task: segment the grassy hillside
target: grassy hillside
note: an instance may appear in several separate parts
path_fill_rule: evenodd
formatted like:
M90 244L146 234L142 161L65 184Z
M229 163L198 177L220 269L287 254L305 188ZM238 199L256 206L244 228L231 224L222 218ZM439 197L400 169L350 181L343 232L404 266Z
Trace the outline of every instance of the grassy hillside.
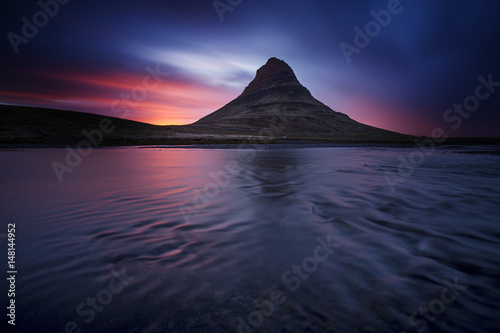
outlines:
M178 126L161 126L87 113L61 110L5 105L0 105L0 147L63 147L67 145L76 145L83 140L89 140L85 133L94 133L94 140L100 139L96 131L102 132L102 139L95 146L167 145L214 144L244 144L279 143L401 143L412 144L415 137L403 135L376 135L342 134L328 133L306 133L284 132L274 133L265 127L259 130L222 128L192 125ZM448 139L446 144L500 144L500 140L496 139L469 138L459 139ZM106 124L107 134L101 131L101 127L103 120Z

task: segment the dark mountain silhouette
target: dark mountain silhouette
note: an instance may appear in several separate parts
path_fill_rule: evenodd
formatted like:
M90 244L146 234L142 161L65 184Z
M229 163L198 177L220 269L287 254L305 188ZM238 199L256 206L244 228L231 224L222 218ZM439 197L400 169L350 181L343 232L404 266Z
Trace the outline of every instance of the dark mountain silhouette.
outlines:
M247 130L270 129L275 132L285 133L350 134L374 136L401 136L401 134L377 128L357 122L345 114L333 110L313 97L307 88L300 83L291 67L285 61L275 58L270 58L264 66L257 70L256 77L245 89L241 95L220 109L202 118L193 124L195 126Z
M97 145L151 145L174 144L245 143L265 142L274 143L320 142L333 143L375 143L411 143L414 137L401 134L366 125L353 120L344 114L333 110L314 98L309 91L299 82L290 66L283 61L272 57L267 63L258 70L255 78L245 89L241 95L220 109L204 117L191 125L171 126L159 126L123 119L81 112L8 105L0 105L0 146L54 146L75 145L89 139L85 133L98 129L103 118L112 123L113 131L104 134Z
M91 132L99 129L101 121L105 119L109 120L110 126L114 130L103 133L102 144L107 145L112 145L144 143L161 144L163 140L170 137L172 132L170 128L123 119L82 112L9 105L0 105L0 145L26 145L31 146L42 145L59 146L57 145L75 144L83 140L90 140L84 135L84 131Z

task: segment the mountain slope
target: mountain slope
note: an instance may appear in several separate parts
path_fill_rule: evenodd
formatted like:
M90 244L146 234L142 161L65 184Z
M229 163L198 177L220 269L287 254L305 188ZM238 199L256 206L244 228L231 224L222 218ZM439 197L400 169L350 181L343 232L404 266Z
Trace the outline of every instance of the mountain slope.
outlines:
M118 118L82 112L8 105L0 105L0 144L47 144L54 145L75 144L82 140L88 140L83 131L91 132L100 129L101 120L105 119L109 122L111 130L103 134L103 143L110 144L115 143L119 144L128 141L132 143L144 138L167 138L171 136L172 130L165 126L159 126Z
M276 58L270 58L267 63L258 70L254 79L245 89L241 95L220 109L202 118L192 125L216 128L224 128L253 130L265 128L282 133L313 133L336 134L357 134L373 136L389 136L401 134L366 125L353 120L349 116L333 110L316 99L311 94L297 79L291 67L283 61Z

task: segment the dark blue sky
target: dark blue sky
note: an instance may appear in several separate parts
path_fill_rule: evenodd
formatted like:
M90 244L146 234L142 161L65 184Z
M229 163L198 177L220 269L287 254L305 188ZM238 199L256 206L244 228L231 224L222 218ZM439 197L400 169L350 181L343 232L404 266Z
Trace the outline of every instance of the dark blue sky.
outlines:
M239 95L255 75L255 71L271 57L283 59L293 68L298 78L320 101L360 122L405 133L430 136L434 128L441 127L450 136L500 136L500 88L493 82L500 82L500 1L440 1L408 0L394 1L280 1L222 0L218 2L219 14L211 0L161 1L104 1L62 0L20 1L7 0L2 3L0 30L2 34L0 72L0 103L39 106L91 112L105 115L124 116L117 109L128 109L126 116L131 119L159 124L181 124L190 123L217 109ZM477 90L480 75L491 84ZM356 26L365 36L356 36ZM469 105L460 111L464 99ZM44 13L40 3L48 5ZM38 31L30 30L31 23Z

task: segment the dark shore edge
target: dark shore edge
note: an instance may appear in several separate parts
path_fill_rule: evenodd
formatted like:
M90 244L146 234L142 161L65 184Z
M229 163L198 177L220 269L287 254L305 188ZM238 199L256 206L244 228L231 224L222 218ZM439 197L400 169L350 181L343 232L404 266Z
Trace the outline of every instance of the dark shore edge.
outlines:
M183 149L218 150L238 150L242 149L267 150L299 149L310 148L371 148L394 149L409 149L428 150L433 148L430 146L420 147L414 142L356 142L342 143L294 142L283 142L279 143L211 143L195 144L191 143L185 144L133 144L99 145L91 148L100 150L111 149L164 149L168 150ZM450 152L468 154L479 154L500 156L500 139L475 139L471 140L465 139L459 139L435 145L435 149L442 152ZM38 149L42 150L63 149L69 148L73 149L77 149L77 145L51 144L0 143L0 151L25 150Z

